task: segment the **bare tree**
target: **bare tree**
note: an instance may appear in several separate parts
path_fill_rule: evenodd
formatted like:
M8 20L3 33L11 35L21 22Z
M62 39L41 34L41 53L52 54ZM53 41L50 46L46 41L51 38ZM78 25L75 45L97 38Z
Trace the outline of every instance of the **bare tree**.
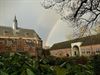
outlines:
M93 30L98 34L100 33L100 23L98 23Z
M75 24L72 26L79 28L79 32L81 32L81 35L80 33L79 37L83 36L85 32L90 31L91 28L96 25L96 23L100 21L100 0L43 0L42 2L42 6L46 9L51 9L49 8L54 9L58 12L57 13L61 15L61 19L67 21L65 20L69 20Z

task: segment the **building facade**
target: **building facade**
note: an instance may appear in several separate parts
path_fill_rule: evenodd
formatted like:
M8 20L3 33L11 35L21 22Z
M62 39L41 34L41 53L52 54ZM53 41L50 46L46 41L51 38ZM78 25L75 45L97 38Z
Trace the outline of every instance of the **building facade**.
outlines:
M15 18L14 18L12 27L10 27L0 26L0 52L26 52L32 55L36 55L37 54L37 50L40 49L42 49L42 41L38 34L33 30L32 29L28 29L20 28L18 27L18 23L15 15Z
M72 40L67 41L54 44L50 49L50 52L51 56L59 57L63 57L78 56L89 56L97 54L100 54L100 34L96 34L96 35L89 36L81 38L79 38Z

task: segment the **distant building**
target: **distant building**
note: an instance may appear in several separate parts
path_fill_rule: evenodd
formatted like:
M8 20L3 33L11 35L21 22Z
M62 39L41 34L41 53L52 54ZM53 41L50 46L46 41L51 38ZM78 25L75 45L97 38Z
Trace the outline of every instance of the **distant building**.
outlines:
M72 40L67 41L58 43L55 43L50 49L50 55L57 57L63 57L78 56L88 56L98 54L100 54L100 34L96 34L98 35L86 36L88 37L79 38Z
M33 30L29 29L20 28L18 27L18 23L15 15L15 18L14 18L12 27L10 27L0 26L0 52L25 52L29 53L33 55L36 55L37 51L37 49L41 49L42 47L42 41L38 34Z
M43 47L45 50L50 49L50 46L45 46Z

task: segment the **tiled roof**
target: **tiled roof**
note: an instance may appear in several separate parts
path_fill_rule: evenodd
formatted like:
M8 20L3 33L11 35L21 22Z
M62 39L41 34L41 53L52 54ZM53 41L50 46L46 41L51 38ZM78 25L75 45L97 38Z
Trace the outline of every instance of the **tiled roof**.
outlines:
M62 42L58 43L55 43L51 48L51 50L59 49L70 48L71 48L71 43L80 42L82 42L82 46L90 45L99 44L100 44L100 34L96 34L98 35L86 36L88 37L79 38L72 40Z
M10 35L8 36L15 37L21 37L19 36L23 37L27 37L27 36L31 38L36 37L40 39L39 35L33 30L31 29L27 29L19 28L16 30L14 30L10 27L0 26L0 36L5 36L4 33L8 33Z

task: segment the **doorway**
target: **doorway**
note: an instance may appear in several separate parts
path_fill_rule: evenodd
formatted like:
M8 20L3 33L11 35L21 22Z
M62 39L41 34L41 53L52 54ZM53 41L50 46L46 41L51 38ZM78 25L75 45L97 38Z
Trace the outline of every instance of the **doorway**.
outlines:
M73 52L74 56L80 56L79 49L79 47L75 45L73 48Z

